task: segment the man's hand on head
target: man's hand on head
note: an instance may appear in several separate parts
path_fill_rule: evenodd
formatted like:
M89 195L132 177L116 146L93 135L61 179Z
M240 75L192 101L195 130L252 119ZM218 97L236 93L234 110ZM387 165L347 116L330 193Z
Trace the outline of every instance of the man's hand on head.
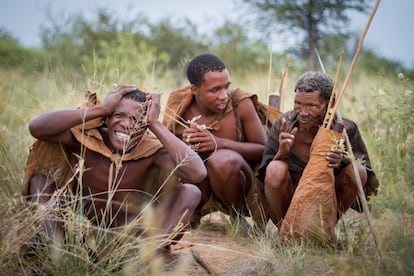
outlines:
M147 97L148 105L148 120L149 124L150 124L158 120L160 112L160 104L161 94L157 93L148 93Z
M112 114L116 107L119 103L124 95L137 89L136 85L117 85L113 90L108 93L102 105L102 107L104 107L106 115L109 116Z

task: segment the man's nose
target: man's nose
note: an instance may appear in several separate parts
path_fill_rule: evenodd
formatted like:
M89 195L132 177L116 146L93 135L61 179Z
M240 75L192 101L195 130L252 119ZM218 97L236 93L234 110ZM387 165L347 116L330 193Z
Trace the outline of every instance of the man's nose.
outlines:
M218 97L220 100L224 100L228 98L228 89L221 89L219 93Z
M299 111L299 114L303 116L305 116L309 115L309 109L307 107L303 106L302 106Z
M124 117L121 121L120 119L120 124L121 124L123 128L128 129L132 129L134 127L134 123L132 119L128 117Z

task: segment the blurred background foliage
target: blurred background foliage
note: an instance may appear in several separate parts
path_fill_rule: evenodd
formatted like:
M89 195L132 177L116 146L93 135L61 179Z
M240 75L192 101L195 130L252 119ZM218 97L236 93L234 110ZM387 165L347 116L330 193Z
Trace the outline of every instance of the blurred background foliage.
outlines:
M359 38L357 34L350 33L346 24L351 20L345 11L352 10L367 13L370 9L369 1L340 1L341 5L329 5L330 1L308 1L315 4L297 8L304 1L270 1L263 1L243 0L244 7L253 9L257 15L256 22L241 19L236 22L226 21L220 26L208 33L199 33L199 26L185 18L175 19L168 17L152 23L145 15L139 14L135 19L126 19L110 10L100 7L96 12L96 16L88 20L80 14L48 15L49 24L41 29L42 45L37 49L24 48L7 30L0 29L0 48L1 66L7 68L22 68L26 70L40 72L47 67L65 68L65 71L78 71L83 66L88 66L92 55L99 58L110 55L118 49L118 53L128 56L128 52L138 51L140 56L148 55L157 57L157 74L164 74L166 69L182 72L185 62L196 55L205 52L212 52L221 57L232 71L267 70L269 61L269 35L276 35L280 32L287 33L294 37L295 45L286 49L283 53L274 53L273 68L280 68L285 61L279 57L289 54L305 69L319 69L314 48L318 50L328 69L335 70L340 50L344 50L348 58L352 58ZM413 77L413 68L404 68L399 62L381 57L369 49L363 49L358 66L366 72L375 74L379 72L383 75L404 71L408 77ZM312 15L313 21L307 23L303 22L306 14ZM315 29L315 38L303 33L311 33L307 28ZM256 34L253 38L249 35L253 30Z

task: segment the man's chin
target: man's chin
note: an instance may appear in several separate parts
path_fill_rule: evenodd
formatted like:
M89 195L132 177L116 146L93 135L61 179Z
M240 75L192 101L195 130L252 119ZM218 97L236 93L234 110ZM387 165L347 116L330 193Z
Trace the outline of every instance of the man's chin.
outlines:
M299 126L300 129L307 130L309 130L314 126L310 123L300 123Z
M305 123L299 123L299 129L305 131L310 131L316 128L316 129L320 127L319 126L314 124L313 122L307 122Z
M142 136L138 137L136 137L131 139L128 141L123 141L117 140L112 146L113 150L118 153L121 154L130 152L134 150L140 140L141 140Z
M126 144L118 143L115 145L113 145L113 147L114 151L120 154L126 153L130 151L132 148L132 147L130 143Z

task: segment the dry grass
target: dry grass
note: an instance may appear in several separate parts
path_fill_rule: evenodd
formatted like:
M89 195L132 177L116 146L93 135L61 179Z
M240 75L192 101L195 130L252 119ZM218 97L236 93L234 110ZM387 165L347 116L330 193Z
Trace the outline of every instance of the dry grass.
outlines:
M401 112L403 102L413 109L412 83L399 81L395 75L384 80L360 74L352 80L345 94L341 108L342 115L354 119L359 125L368 147L373 164L381 183L379 194L370 201L371 208L383 258L379 256L363 214L348 212L336 227L343 244L343 249L296 243L281 246L276 229L270 222L265 231L250 231L247 237L237 224L229 224L226 229L228 236L247 250L254 257L229 266L228 275L321 275L414 275L414 222L413 218L414 210L413 183L411 179L414 143L410 135L414 130L411 123L403 129L401 124L409 117L411 111ZM54 73L34 76L23 75L16 71L2 71L0 75L0 164L0 208L2 215L0 225L0 265L6 274L73 275L105 275L122 274L157 275L162 274L162 260L154 256L154 244L160 239L131 238L131 228L126 227L117 232L104 228L94 229L75 209L70 207L64 221L68 227L67 246L62 249L48 246L48 241L39 224L41 217L33 216L30 205L19 196L28 147L33 141L27 130L27 124L30 119L45 111L76 106L80 100L86 87L99 92L100 96L111 88L112 83L118 82L117 78L102 77L103 81L95 82L94 78L82 77L80 82ZM233 77L234 86L250 91L257 91L262 101L267 101L267 72ZM284 110L288 110L291 106L294 81L300 73L288 72ZM159 81L158 91L167 93L177 88L172 76ZM185 270L185 263L177 268L177 275ZM131 80L135 77L122 74L123 80ZM151 221L151 211L146 216ZM279 87L276 79L273 87ZM385 119L392 116L392 122ZM168 95L163 95L164 102Z

